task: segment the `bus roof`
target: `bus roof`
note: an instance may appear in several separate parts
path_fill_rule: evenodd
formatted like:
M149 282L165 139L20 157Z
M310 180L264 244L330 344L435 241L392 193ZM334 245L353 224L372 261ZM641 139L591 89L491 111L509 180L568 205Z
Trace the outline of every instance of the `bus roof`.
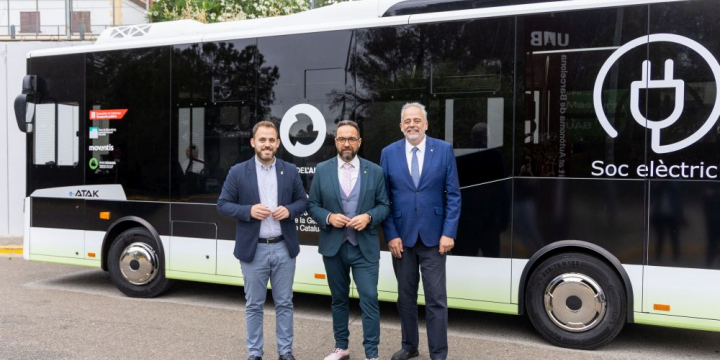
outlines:
M337 4L290 15L268 18L205 24L192 20L184 20L108 28L101 34L96 43L91 45L37 50L28 53L28 58L46 56L162 46L274 36L341 30L461 20L542 13L560 12L577 10L670 2L688 1L690 0L568 0L564 1L550 0L546 2L435 12L419 11L415 14L403 15L393 15L392 9L400 3L410 3L414 1L392 0L363 0L343 2ZM422 5L427 5L429 0L425 0Z

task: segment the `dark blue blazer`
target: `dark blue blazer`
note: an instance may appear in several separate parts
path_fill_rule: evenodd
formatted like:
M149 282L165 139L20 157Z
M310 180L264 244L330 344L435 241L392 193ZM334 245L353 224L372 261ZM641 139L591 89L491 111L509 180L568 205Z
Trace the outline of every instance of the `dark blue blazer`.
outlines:
M335 256L343 243L344 228L336 228L326 222L328 215L332 213L344 213L340 191L340 186L338 176L338 156L317 165L310 191L308 206L308 213L321 228L319 240L318 252L324 256L329 257ZM369 214L372 218L371 223L363 230L357 233L357 242L363 256L370 262L378 262L380 257L380 243L377 226L387 217L389 210L389 202L387 198L382 170L379 166L360 157L360 190L357 214Z
M251 207L260 203L260 199L257 180L255 157L234 166L230 170L217 203L217 208L219 213L237 220L234 256L241 261L251 262L254 258L258 242L261 221L251 217ZM292 258L296 257L299 252L299 244L296 226L294 219L306 211L307 203L307 196L295 165L276 158L276 166L278 197L278 206L285 206L290 212L290 217L280 222L281 228L285 243Z
M405 139L393 143L383 149L381 155L381 163L386 182L386 186L391 203L391 215L382 223L386 242L399 237L404 246L411 247L415 245L419 235L427 247L437 246L442 235L455 239L459 222L461 201L456 162L452 146L446 142L426 136L426 146L421 176L417 189L409 172L405 150Z

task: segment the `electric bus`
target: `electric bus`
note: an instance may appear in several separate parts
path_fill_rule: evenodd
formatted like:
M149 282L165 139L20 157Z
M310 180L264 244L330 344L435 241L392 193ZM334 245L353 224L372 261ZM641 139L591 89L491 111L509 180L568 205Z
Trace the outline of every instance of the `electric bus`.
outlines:
M363 143L359 155L378 164L382 148L401 138L400 113L403 104L416 101L428 106L429 135L454 145L463 205L455 247L447 257L447 295L450 308L525 315L549 342L563 347L591 349L611 341L628 322L720 332L720 123L720 64L720 11L715 0L676 1L664 0L366 0L343 3L282 17L209 24L189 20L108 28L93 45L31 51L22 90L14 103L18 126L27 136L27 192L24 204L24 259L105 269L119 290L131 297L157 297L174 280L243 285L240 265L233 255L235 221L217 214L216 203L230 167L255 156L250 144L253 125L262 119L277 122L282 145L276 156L297 165L306 190L310 188L316 164L337 155L333 139L339 120L351 119L359 122ZM306 293L329 294L323 263L317 249L319 226L305 213L294 220L302 241L293 290ZM378 293L382 301L396 301L397 290L389 253L383 240Z

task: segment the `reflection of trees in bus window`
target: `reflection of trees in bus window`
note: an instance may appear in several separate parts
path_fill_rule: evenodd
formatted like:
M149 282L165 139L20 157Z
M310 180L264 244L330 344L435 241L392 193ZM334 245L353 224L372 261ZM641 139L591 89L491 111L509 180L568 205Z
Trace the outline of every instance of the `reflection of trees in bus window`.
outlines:
M354 102L357 109L357 118L367 122L365 137L371 134L374 141L381 141L377 149L364 149L368 158L378 162L381 148L403 136L399 128L400 110L404 103L416 101L423 103L428 111L429 135L452 143L459 160L483 149L499 148L500 163L511 161L511 127L505 124L512 114L514 43L514 23L507 19L485 19L481 21L472 21L362 30L356 33L357 41L356 52L352 60L357 86ZM461 176L461 186L503 176L504 170L488 176L476 174L483 171L481 166L467 166Z
M277 69L277 81L272 84L272 98L264 94L258 94L258 119L274 121L279 127L283 118L290 109L299 104L307 104L316 108L325 120L326 133L318 134L312 123L312 119L306 114L298 113L289 129L289 143L282 143L277 155L280 158L291 162L302 168L309 168L337 154L333 138L337 122L344 119L353 119L351 96L353 85L348 73L353 41L353 31L331 31L333 32L302 34L262 38L258 39L258 52L264 59L266 66ZM325 137L322 146L312 156L297 157L285 149L298 144L308 145L314 142L320 136Z
M173 129L173 147L174 169L172 173L172 197L179 201L215 203L230 167L251 157L253 153L249 145L256 106L256 93L265 100L258 102L261 107L271 104L274 98L273 86L278 80L277 67L267 66L262 55L258 53L255 39L229 42L198 44L175 47L173 61L178 65L173 67L173 102L177 105L172 116L177 125Z
M510 19L483 19L483 20L362 30L356 32L357 42L356 51L351 62L357 87L354 97L357 118L363 128L363 138L372 139L373 147L361 147L361 155L378 163L382 148L404 137L399 128L401 107L407 102L421 102L427 107L429 125L428 135L452 144L455 152L463 199L482 199L482 201L463 201L456 245L452 255L469 256L506 257L510 254L509 228L511 192L507 181L496 181L506 179L512 156L512 125L514 50L514 22Z
M644 162L645 128L639 126L630 114L629 91L632 82L641 79L641 66L648 48L641 46L628 52L614 65L603 83L602 101L605 114L619 135L615 138L609 137L598 121L594 106L594 88L600 69L610 55L625 43L647 34L647 7L630 7L622 9L605 9L591 11L523 16L518 19L518 44L519 68L523 73L523 101L516 125L516 161L513 173L546 177L591 177L591 162L599 160L608 163L639 165ZM528 157L531 165L526 164Z

